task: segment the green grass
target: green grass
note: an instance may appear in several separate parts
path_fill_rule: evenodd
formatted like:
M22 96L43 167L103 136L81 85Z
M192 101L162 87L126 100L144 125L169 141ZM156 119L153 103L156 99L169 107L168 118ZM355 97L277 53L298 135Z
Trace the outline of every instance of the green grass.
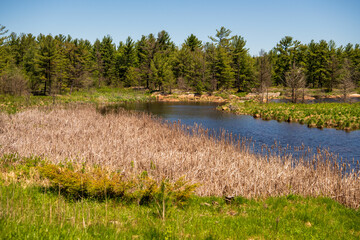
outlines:
M137 200L130 200L119 197L104 198L90 197L73 198L57 188L52 180L46 184L46 177L38 174L40 169L47 165L46 160L34 156L23 158L16 154L3 155L0 162L0 239L360 239L360 210L348 208L329 198L320 197L314 198L293 195L253 199L247 199L240 196L233 198L230 203L219 197L201 197L193 195L182 204L168 201L163 215L161 201L150 201L144 204ZM77 167L70 164L62 163L61 168L67 171ZM73 182L72 178L68 177L68 181ZM61 175L66 173L57 170Z
M360 239L360 210L349 209L328 198L305 198L293 195L273 198L248 200L240 197L234 199L231 204L226 204L222 198L212 197L194 197L182 208L174 206L167 209L167 217L165 221L161 219L153 204L140 206L136 203L127 203L115 200L99 201L84 199L77 201L71 201L58 194L39 187L22 187L18 184L11 184L7 185L0 185L0 239L7 239L116 239L249 239Z
M240 114L245 114L266 120L273 120L293 122L298 122L302 124L306 124L311 127L325 128L323 127L333 128L350 131L360 129L360 103L355 103L351 104L345 103L328 103L306 104L278 103L273 103L263 104L255 102L244 102L246 103L232 102L221 108L226 109L231 109L231 111Z
M104 87L96 89L96 88L88 90L76 91L71 94L63 94L54 96L34 96L30 95L26 96L20 96L0 95L0 112L15 113L29 107L36 106L41 106L50 105L56 103L64 104L77 102L78 103L93 103L97 104L104 103L118 103L129 102L148 101L154 99L148 91L142 90L137 90L121 88L113 88Z

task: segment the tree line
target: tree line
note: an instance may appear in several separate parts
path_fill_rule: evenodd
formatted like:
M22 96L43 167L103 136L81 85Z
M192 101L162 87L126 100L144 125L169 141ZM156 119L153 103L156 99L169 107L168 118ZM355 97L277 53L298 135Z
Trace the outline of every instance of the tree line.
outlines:
M202 42L192 33L181 46L176 46L171 39L169 33L162 31L157 34L143 35L140 40L135 41L130 37L116 45L108 34L92 43L88 40L74 38L60 34L56 36L8 33L5 27L0 25L0 92L20 95L24 91L30 91L34 94L41 94L48 95L74 91L82 88L108 86L124 87L141 86L147 89L170 92L175 88L194 91L198 93L214 91L233 88L240 92L249 92L256 89L263 93L271 86L284 86L292 88L295 95L298 88L308 87L313 88L323 88L329 91L336 87L352 88L359 84L360 68L360 49L359 44L342 46L336 46L335 42L322 40L318 42L312 41L307 44L303 44L289 36L282 38L276 46L268 52L260 51L259 56L251 56L246 45L246 41L242 36L232 35L230 30L222 27L213 35L209 37L210 42Z

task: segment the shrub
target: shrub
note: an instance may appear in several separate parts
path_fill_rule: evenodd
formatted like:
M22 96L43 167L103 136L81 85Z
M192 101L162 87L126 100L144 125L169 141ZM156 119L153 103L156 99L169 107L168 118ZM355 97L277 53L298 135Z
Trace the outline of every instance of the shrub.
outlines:
M28 94L29 90L28 85L28 80L26 77L19 69L15 68L15 69L10 70L2 75L0 77L0 93L8 94L13 95L23 95Z
M121 174L116 172L110 173L104 170L98 169L94 169L86 173L52 164L47 164L39 167L40 175L50 180L51 188L58 190L67 197L75 199L86 198L93 198L101 200L108 198L115 198L127 201L131 200L135 200L141 205L156 201L158 199L166 197L167 201L180 206L184 205L186 201L190 198L197 186L196 184L190 184L182 178L172 182L166 179L159 183L150 177L144 172L137 177L127 179Z

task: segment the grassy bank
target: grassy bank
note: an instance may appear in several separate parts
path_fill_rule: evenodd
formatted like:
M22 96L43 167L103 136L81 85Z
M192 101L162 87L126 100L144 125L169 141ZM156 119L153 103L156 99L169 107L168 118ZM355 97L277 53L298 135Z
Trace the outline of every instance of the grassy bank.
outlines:
M255 198L249 199L239 196L229 199L221 197L200 197L191 194L195 186L182 181L168 182L163 188L143 173L134 179L118 179L118 172L106 171L98 166L84 165L76 165L68 162L54 165L40 157L21 157L16 154L2 156L0 160L0 230L0 239L100 239L269 239L306 239L310 238L321 239L358 239L360 235L360 211L346 207L329 198L323 197L303 197L291 194L279 197ZM127 184L131 187L116 196L113 190L117 186L123 186Z
M108 104L113 103L133 102L140 101L146 101L155 100L156 98L152 96L150 92L143 90L139 90L120 88L110 88L105 87L101 88L95 88L88 90L76 91L71 94L63 94L52 96L34 96L32 95L22 96L0 95L0 112L14 113L26 109L30 107L43 106L47 106L55 104L80 103Z
M326 128L333 128L350 131L360 129L360 103L349 104L343 103L328 103L306 104L276 103L263 104L255 102L233 102L221 107L224 110L239 114L251 115L257 118L261 118L264 120L274 120L292 122L298 122L302 124L306 124L310 127Z

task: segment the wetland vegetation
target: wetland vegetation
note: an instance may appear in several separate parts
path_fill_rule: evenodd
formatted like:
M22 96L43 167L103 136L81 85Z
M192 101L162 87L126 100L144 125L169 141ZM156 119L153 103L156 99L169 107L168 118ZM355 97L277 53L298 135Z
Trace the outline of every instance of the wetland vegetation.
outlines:
M221 132L218 136L209 134L212 130L193 125L182 125L178 122L165 122L152 115L105 106L109 104L160 100L167 101L178 100L228 102L222 109L242 114L248 114L265 120L294 121L318 128L328 127L345 130L359 130L360 104L262 104L254 101L240 102L248 93L265 99L271 88L284 89L281 94L295 103L309 91L341 95L345 101L351 93L358 92L360 66L359 61L360 45L335 46L335 42L323 40L304 44L286 35L270 52L261 51L259 56L250 56L245 39L222 26L205 44L192 34L177 48L166 31L148 35L135 42L130 37L116 45L109 35L94 42L62 35L7 34L6 27L0 27L0 239L40 238L95 239L101 238L163 239L186 239L267 238L271 239L338 238L358 239L360 235L360 178L357 170L329 155L315 154L307 158L272 154L264 155L254 153L246 139L234 139L232 133Z
M360 103L355 103L351 104L345 103L328 103L306 104L280 103L270 103L264 104L256 102L232 102L218 108L238 114L244 114L251 115L256 118L260 118L264 120L272 120L292 122L297 122L301 124L305 124L309 127L325 128L333 128L350 131L360 129Z

